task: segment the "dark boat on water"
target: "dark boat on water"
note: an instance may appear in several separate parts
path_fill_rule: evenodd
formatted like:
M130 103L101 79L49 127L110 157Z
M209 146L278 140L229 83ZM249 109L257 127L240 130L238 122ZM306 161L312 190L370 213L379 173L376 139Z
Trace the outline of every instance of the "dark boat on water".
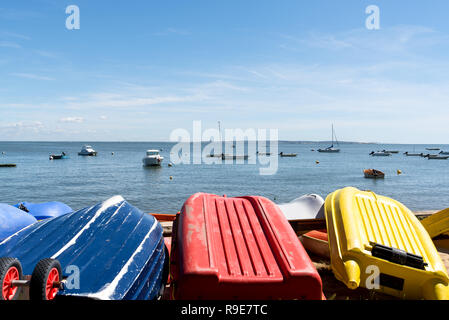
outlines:
M59 154L51 154L49 157L50 161L51 160L66 159L67 157L66 153L64 152L62 152L62 153L58 155Z
M246 160L250 157L247 155L236 155L222 154L221 158L223 159L221 160Z
M365 168L364 173L365 178L370 178L374 179L383 178L385 177L385 175L382 171L374 169L366 169Z
M281 152L278 154L282 157L295 157L298 155L295 153L285 153Z
M107 300L144 300L157 298L165 285L168 273L168 256L164 243L162 227L153 216L143 213L128 203L120 196L115 196L100 204L54 218L37 222L16 233L0 243L0 258L9 263L22 264L17 270L23 270L23 275L32 275L29 288L30 298L36 299L36 291L32 284L39 267L54 266L46 279L51 290L44 291L43 301L55 298L74 297ZM79 281L69 281L77 269ZM64 289L59 288L61 281Z

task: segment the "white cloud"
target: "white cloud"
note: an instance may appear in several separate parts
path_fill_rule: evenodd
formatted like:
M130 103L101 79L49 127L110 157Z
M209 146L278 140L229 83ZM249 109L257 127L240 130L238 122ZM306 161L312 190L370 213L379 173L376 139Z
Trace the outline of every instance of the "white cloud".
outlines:
M30 73L11 73L10 75L17 77L28 79L37 80L41 80L50 81L55 80L54 78L46 77L47 76L42 76Z
M18 44L14 42L6 41L0 41L0 47L11 48L20 48L22 47Z
M62 118L58 121L65 123L80 123L84 122L84 118L82 117L64 117L66 118Z
M20 122L4 123L0 123L0 131L2 132L6 132L16 134L16 135L23 132L32 132L37 133L41 132L42 129L44 129L44 125L42 122L38 121L18 121Z

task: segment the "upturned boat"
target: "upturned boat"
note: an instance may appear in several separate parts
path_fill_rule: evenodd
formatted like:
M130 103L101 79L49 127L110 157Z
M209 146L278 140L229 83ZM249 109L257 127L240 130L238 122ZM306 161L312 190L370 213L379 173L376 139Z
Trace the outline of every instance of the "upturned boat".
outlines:
M59 298L82 298L106 300L138 300L155 299L161 294L168 276L168 255L164 243L162 227L153 216L143 213L128 203L120 196L115 196L99 204L54 218L37 222L12 235L0 243L0 255L5 263L0 265L0 269L12 265L16 270L6 287L8 294L2 298L13 299L18 292L17 285L23 279L20 285L29 288L29 298L36 300L49 300ZM9 270L0 270L1 275Z

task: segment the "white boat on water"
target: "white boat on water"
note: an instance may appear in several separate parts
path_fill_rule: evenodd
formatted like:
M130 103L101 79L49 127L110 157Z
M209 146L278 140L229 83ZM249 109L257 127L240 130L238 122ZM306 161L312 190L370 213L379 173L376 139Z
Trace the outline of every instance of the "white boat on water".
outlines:
M97 151L96 151L89 145L84 145L81 150L78 154L78 155L83 156L97 156Z
M332 142L331 146L328 147L324 149L318 149L317 151L321 153L336 153L340 152L340 149L336 148L334 148L334 135L335 135L333 126L332 124ZM338 145L338 140L337 140L336 136L335 136L335 140Z
M375 152L373 151L369 154L372 156L391 156L391 153L386 152L382 151Z
M164 158L161 156L160 155L159 150L154 150L148 150L146 151L146 155L142 160L144 166L160 166Z

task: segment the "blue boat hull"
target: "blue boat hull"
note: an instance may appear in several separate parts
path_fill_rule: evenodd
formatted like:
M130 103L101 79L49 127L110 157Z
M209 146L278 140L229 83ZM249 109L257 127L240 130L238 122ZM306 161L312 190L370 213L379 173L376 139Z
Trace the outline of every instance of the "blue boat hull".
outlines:
M0 203L0 242L24 228L38 221L31 215L10 205Z
M131 300L156 299L165 281L164 276L168 267L165 262L165 250L162 227L155 218L140 211L128 203L119 195L95 206L50 219L40 221L0 244L0 257L14 257L19 259L22 264L24 275L31 274L36 264L43 258L57 259L61 264L64 277L68 277L66 288L58 293L58 297L68 296L107 300ZM75 275L74 270L79 270L78 287Z
M55 202L37 203L39 204L28 202L22 202L15 205L14 206L21 209L26 211L33 216L38 220L56 217L72 212L73 212L73 209L63 203L59 202Z

